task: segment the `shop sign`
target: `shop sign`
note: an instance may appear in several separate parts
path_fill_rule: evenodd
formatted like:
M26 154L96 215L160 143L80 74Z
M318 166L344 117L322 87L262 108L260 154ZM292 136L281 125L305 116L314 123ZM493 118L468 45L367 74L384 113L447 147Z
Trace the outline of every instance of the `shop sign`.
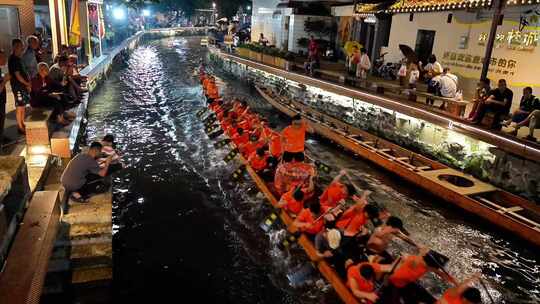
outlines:
M501 33L497 33L494 42L494 46L497 48L501 48L505 47L512 50L518 50L531 51L537 46L540 35L540 31L530 31L526 32L513 29L512 31ZM489 35L485 32L481 32L478 37L478 45L485 46L487 42Z
M449 66L461 68L471 70L476 70L481 71L484 59L484 57L479 56L465 53L453 52L447 51L449 52L444 52L443 57L441 61L444 66ZM490 66L488 71L491 73L513 76L515 72L517 64L517 61L512 59L506 58L496 58L492 57L490 60Z

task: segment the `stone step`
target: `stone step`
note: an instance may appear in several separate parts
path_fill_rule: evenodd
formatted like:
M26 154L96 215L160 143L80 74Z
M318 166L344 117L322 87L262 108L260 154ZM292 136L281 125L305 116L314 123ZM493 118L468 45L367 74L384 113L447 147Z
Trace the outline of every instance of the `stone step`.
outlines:
M82 284L94 282L100 282L112 280L112 266L108 266L106 267L99 267L83 268L73 269L71 283L74 284Z
M72 224L69 228L69 238L72 240L79 240L84 239L97 238L105 236L112 236L112 224L110 221L106 222L94 223Z
M70 257L72 261L83 259L100 257L104 257L112 260L112 245L109 241L109 243L102 243L86 244L71 246Z
M100 195L93 196L88 203L75 203L70 200L67 213L63 216L62 220L67 223L72 224L84 224L107 223L111 223L112 205L112 196L111 191Z

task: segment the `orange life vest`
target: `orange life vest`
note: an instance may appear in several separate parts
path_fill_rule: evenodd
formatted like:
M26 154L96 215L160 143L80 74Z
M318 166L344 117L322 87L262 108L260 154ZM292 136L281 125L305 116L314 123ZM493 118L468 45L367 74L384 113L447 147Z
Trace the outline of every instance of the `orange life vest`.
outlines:
M296 220L297 220L303 223L310 223L310 224L314 223L315 221L315 224L310 227L311 228L303 229L299 229L305 232L314 235L315 235L322 231L324 227L324 223L322 219L319 219L316 223L315 220L315 218L310 209L306 208L303 208L298 215Z
M257 171L260 171L265 169L267 165L267 157L265 156L261 157L255 152L253 152L249 158L249 163L252 168Z
M296 189L291 189L291 190L282 195L281 200L285 201L287 203L284 207L285 210L294 214L298 214L303 208L303 201L298 201L294 199L293 195Z
M291 126L286 127L282 132L282 136L284 137L285 141L283 144L283 150L287 152L291 152L295 153L304 151L305 139L305 135L307 128L305 123L300 127L298 128Z
M327 187L323 193L320 198L320 202L323 213L330 209L336 207L339 202L347 197L347 191L345 185L339 182L333 182Z
M355 206L352 206L344 212L341 216L336 223L336 227L349 233L355 235L360 232L361 228L366 224L367 220L363 210L358 211Z
M460 294L456 293L454 290L450 289L449 291L448 289L436 303L437 304L463 304L462 298Z
M409 256L404 258L404 259L394 272L389 278L389 280L395 287L402 288L409 284L415 282L427 273L428 269L424 261L422 256Z

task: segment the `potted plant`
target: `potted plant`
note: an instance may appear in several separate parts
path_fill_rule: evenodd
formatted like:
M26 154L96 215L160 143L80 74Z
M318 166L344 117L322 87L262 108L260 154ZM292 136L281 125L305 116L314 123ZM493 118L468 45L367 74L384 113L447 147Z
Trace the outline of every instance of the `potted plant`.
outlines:
M262 61L262 51L260 46L254 44L250 44L249 57L250 59L255 61L260 62Z
M236 54L241 57L249 57L249 45L247 44L240 44L236 49Z
M278 49L274 48L265 47L263 50L262 60L264 64L275 66L276 64L276 56L278 55L279 51Z

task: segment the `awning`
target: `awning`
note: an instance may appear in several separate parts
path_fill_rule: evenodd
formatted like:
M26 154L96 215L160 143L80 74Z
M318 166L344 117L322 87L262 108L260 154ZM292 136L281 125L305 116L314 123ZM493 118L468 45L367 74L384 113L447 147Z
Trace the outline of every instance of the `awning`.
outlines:
M491 6L492 0L402 0L396 2L389 7L386 12L390 13L411 12L427 12L431 11L454 10L472 8L478 8L487 7Z

